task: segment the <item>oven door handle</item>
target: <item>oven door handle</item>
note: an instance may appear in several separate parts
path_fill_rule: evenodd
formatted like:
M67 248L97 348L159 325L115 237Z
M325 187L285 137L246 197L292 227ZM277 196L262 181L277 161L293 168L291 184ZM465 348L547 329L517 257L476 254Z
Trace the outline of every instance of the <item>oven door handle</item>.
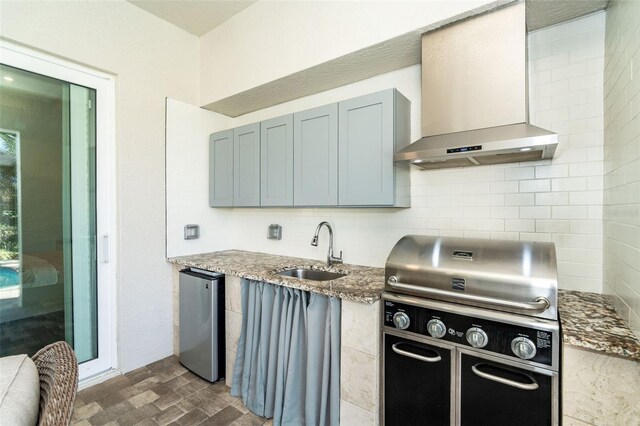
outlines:
M538 297L532 302L513 302L490 297L457 293L453 296L447 291L429 288L398 282L396 276L390 276L387 282L391 287L406 290L417 292L441 298L445 300L454 301L467 301L480 303L493 306L513 309L528 312L543 312L550 306L550 302L545 297Z
M476 364L471 367L472 371L477 375L485 379L493 381L520 389L524 390L531 391L538 389L538 383L532 379L533 383L521 383L508 379L497 376L487 373L481 371L478 366L482 364Z
M420 355L407 351L400 349L397 346L402 343L400 342L392 345L392 350L396 353L400 355L405 356L426 362L437 362L441 361L442 357L438 355L435 357L427 357Z

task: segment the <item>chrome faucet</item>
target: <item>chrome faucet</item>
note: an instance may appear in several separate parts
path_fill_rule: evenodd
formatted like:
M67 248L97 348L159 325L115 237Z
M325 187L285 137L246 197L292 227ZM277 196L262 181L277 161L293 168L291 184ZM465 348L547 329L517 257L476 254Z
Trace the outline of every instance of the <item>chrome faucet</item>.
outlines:
M342 251L340 251L340 257L333 257L333 231L331 225L327 222L323 220L317 227L314 235L311 242L311 245L317 247L318 245L318 237L322 226L326 226L328 230L329 234L329 244L327 258L327 267L331 268L330 267L334 264L339 264L343 263L342 256Z

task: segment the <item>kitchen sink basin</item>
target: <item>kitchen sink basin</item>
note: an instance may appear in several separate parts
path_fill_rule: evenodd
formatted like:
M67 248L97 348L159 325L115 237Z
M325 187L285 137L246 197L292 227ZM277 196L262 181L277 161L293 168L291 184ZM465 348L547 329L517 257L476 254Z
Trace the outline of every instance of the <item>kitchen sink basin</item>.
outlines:
M297 268L283 271L276 273L279 275L287 276L299 279L304 279L316 281L324 281L331 280L339 278L346 276L346 274L335 272L321 270Z

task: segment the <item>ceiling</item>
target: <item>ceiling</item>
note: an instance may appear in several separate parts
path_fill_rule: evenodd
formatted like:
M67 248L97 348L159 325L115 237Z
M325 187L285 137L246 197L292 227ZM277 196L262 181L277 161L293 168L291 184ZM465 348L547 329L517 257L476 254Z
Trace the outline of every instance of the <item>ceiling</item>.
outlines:
M420 63L421 53L421 34L453 22L441 22L437 25L420 28L386 41L284 77L271 82L205 105L205 108L234 117L294 99L334 88L377 75ZM126 0L140 8L197 36L203 35L256 2L258 0ZM610 0L526 0L527 30L532 31L580 17L606 8ZM461 19L478 13L489 12L511 0L496 0L471 14L456 18ZM364 2L379 0L359 0Z
M606 8L609 0L526 0L527 31L532 31L580 17Z
M24 94L41 98L46 98L50 100L62 100L63 87L69 84L59 80L8 66L0 63L0 97L1 99L5 90L16 93Z
M203 35L221 24L236 14L253 4L256 0L126 0L131 3L156 16L164 20L173 24L186 31L197 36Z
M126 0L131 3L156 16L196 36L204 35L230 18L256 2L258 0ZM606 8L609 0L526 0L528 32L582 16Z

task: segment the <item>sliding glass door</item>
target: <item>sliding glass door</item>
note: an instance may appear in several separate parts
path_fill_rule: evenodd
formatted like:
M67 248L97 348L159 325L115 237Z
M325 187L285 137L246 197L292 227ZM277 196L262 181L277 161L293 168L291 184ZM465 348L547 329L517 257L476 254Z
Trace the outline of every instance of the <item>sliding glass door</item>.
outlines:
M16 55L14 64L0 63L0 209L0 356L24 353L31 355L47 344L62 340L67 341L74 349L81 365L81 379L115 367L115 341L113 337L113 296L108 287L113 275L109 262L109 228L108 166L101 157L100 143L110 144L110 140L100 141L99 126L103 120L97 112L102 90L87 84L86 77L47 62L41 67L33 57Z

